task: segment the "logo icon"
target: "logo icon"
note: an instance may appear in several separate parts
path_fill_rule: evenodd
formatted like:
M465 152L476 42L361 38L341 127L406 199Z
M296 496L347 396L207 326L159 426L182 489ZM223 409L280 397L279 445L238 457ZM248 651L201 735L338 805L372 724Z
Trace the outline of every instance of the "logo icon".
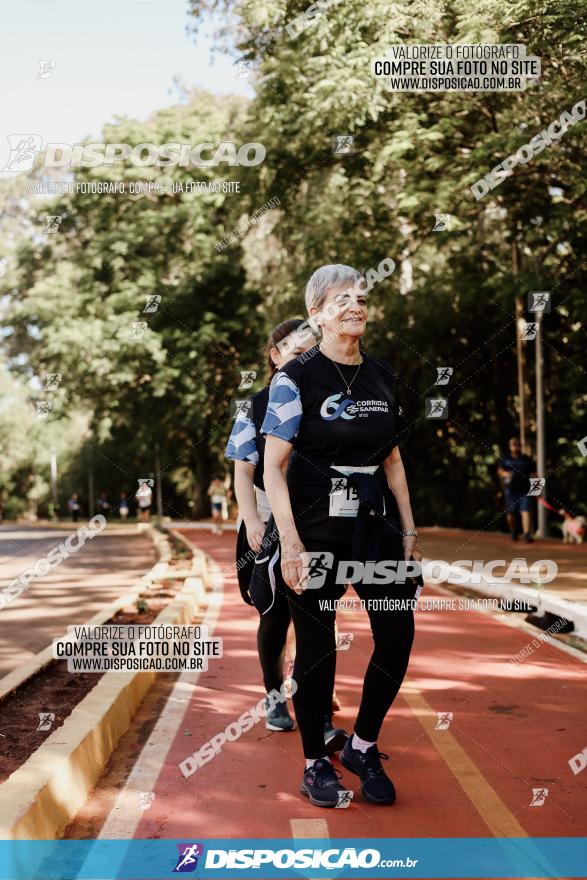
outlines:
M252 401L249 399L233 399L230 403L230 415L233 420L240 418L245 419L250 418L252 410Z
M344 809L349 807L351 801L354 796L354 792L350 790L342 790L337 792L338 798L336 808Z
M48 372L45 376L45 380L44 391L57 391L62 378L62 373L54 373L50 374Z
M533 291L528 293L528 311L533 312L537 312L550 313L551 309L551 295L549 291Z
M354 637L354 633L347 633L339 632L337 636L336 651L345 651L349 650L352 641Z
M36 411L34 416L35 420L46 420L53 408L53 404L51 401L43 400L34 400L32 401Z
M39 79L46 79L50 78L56 67L56 62L53 60L47 59L49 60L39 60L39 66L40 68L39 73L36 78Z
M257 375L256 371L248 370L246 371L240 371L241 381L238 387L240 389L246 390L252 387Z
M452 377L454 371L452 367L437 367L437 378L434 384L437 385L447 385Z
M150 809L155 796L153 792L139 792L139 799L140 809L145 810Z
M143 313L154 313L156 312L161 301L161 295L152 295L146 297L146 304Z
M148 324L145 322L132 322L132 331L129 339L136 340L144 338L145 333L148 328Z
M545 802L546 797L548 796L549 790L546 788L532 788L532 798L530 806L542 806Z
M452 218L452 214L435 214L435 224L432 231L445 231L449 230Z
M354 147L354 137L349 134L344 134L342 135L335 135L332 139L332 143L333 153L336 155L347 155L355 152Z
M425 417L431 419L446 419L448 416L448 399L440 398L425 398Z
M198 843L184 843L180 844L176 844L178 851L178 856L176 865L172 872L193 872L197 867L199 858L203 855L203 845Z
M240 61L237 65L237 69L236 78L243 79L248 78L253 70L253 61Z
M537 323L523 322L521 339L524 341L531 341L536 338L538 325Z
M545 478L534 478L530 477L530 488L527 494L529 496L537 496L541 495L545 485Z
M56 234L59 230L60 225L62 221L62 215L46 215L46 224L44 232L47 234Z
M315 551L310 552L304 551L302 554L303 568L306 579L304 586L305 589L317 589L322 587L325 583L327 571L332 568L334 560L333 553L329 552Z
M446 730L449 728L450 724L453 719L453 712L445 712L443 713L437 713L437 722L434 730Z
M46 731L51 729L52 724L55 719L55 714L50 712L45 712L43 713L39 713L39 724L36 730L39 731Z
M321 406L320 413L321 417L327 421L331 421L341 417L345 419L354 419L356 415L347 412L347 408L355 402L348 398L344 398L341 402L342 393L338 393L325 399ZM334 412L332 409L334 406Z
M10 154L6 163L1 171L18 172L26 172L32 169L35 159L42 147L42 139L40 135L30 134L16 134L6 136L9 142Z

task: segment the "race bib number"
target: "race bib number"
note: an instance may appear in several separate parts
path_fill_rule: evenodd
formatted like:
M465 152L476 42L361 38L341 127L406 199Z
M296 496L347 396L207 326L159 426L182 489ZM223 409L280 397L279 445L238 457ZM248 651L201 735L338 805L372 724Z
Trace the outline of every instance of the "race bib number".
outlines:
M331 479L332 486L329 498L329 516L334 517L356 517L358 513L359 503L359 497L356 489L348 484L347 478L342 477Z

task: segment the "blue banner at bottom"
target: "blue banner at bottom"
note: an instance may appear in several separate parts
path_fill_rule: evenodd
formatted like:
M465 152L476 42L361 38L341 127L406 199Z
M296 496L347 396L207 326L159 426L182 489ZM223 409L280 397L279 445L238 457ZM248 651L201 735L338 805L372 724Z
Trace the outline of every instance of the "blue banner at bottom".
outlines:
M122 840L0 841L0 880L157 880L187 873L194 878L270 878L362 878L368 880L375 878L528 878L587 878L587 838L382 838L307 839L242 839Z

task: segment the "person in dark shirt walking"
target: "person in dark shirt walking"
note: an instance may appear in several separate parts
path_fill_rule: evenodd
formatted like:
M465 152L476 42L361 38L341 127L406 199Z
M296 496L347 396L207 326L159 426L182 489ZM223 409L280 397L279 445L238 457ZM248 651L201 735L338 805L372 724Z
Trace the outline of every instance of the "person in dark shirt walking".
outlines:
M414 632L413 602L420 587L392 577L376 583L367 571L377 563L422 562L398 443L408 435L407 424L398 400L396 375L387 364L365 353L359 344L367 326L368 310L364 276L351 266L323 265L311 276L306 289L307 311L321 329L321 343L283 366L273 378L261 433L265 434L264 483L279 538L255 564L259 582L266 563L266 579L287 599L296 633L296 655L293 677L297 685L293 698L306 764L300 791L319 807L337 807L348 794L324 747L323 719L334 684L336 648L335 626L336 602L347 590L349 561L364 573L353 579L353 588L368 610L374 651L365 672L361 702L354 730L339 757L344 767L360 777L363 795L369 802L387 806L395 801L395 787L383 769L377 741L384 720L399 691L408 665ZM307 556L323 564L321 577L308 586L304 569L317 570ZM380 601L388 599L387 610L381 610Z
M517 541L519 536L517 517L517 513L521 515L523 538L528 544L534 541L531 532L531 498L528 494L530 487L530 477L536 476L536 466L532 458L522 452L520 440L516 437L512 437L509 442L509 454L503 457L498 468L498 474L504 481L505 510L509 527L511 532L512 540Z

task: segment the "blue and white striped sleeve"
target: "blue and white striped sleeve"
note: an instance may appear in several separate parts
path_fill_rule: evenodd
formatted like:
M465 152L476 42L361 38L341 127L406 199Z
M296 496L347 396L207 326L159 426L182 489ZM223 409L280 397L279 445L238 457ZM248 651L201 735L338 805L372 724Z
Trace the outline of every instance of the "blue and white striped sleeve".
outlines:
M255 425L250 418L241 415L236 419L228 441L225 453L225 457L232 460L237 460L249 462L256 467L259 461L259 455L256 440L256 432Z
M275 436L291 443L297 435L302 417L302 408L300 392L298 387L292 379L285 373L278 371L275 375L270 385L268 405L264 421L260 432L265 435Z

